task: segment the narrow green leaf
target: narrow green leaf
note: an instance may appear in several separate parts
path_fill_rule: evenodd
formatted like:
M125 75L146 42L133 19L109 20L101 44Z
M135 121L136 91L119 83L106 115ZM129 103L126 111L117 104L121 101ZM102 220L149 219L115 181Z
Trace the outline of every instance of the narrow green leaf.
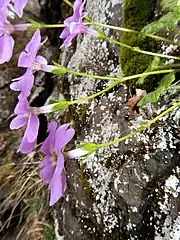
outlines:
M157 102L159 99L162 93L169 88L172 83L175 79L175 75L174 73L170 73L166 75L161 79L161 80L159 84L159 85L155 91L149 93L140 100L137 105L141 107L142 106L146 104L146 103Z
M157 68L159 65L161 59L159 57L155 56L154 58L153 56L153 59L151 63L147 69L146 68L145 72L150 72L156 69L157 69ZM148 77L146 76L142 76L144 77L140 77L137 82L136 84L138 85L142 85L145 81L145 79Z
M151 92L149 93L140 100L137 105L140 107L146 104L147 103L153 102L157 102L160 96L160 92L156 91Z
M161 88L163 91L167 89L175 79L175 74L174 73L170 73L166 75L161 79L161 80L159 84L159 87L157 88Z
M162 30L169 31L173 31L175 28L177 23L180 19L180 9L177 9L177 11L169 12L165 15L160 18L160 19L151 23L143 28L142 31L143 32L150 34L153 34L161 31Z

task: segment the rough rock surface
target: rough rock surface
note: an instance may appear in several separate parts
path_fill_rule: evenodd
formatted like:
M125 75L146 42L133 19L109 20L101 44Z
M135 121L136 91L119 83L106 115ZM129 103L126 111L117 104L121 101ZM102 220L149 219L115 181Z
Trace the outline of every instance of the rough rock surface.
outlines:
M57 217L59 221L59 234L64 236L65 240L74 239L78 240L99 239L149 239L177 239L178 213L179 209L178 202L178 191L179 129L179 112L175 111L148 129L130 140L106 149L102 149L84 160L67 162L68 186L67 194L57 210ZM129 110L126 103L129 96L128 90L123 84L95 100L70 109L70 119L74 119L77 136L76 143L87 141L92 142L106 142L127 134L135 129L172 104L171 101L166 101L167 105L163 106L164 102L154 107L150 105L142 110L140 114L130 115L128 119ZM78 71L87 72L99 75L121 75L118 61L119 55L119 48L101 40L97 40L90 36L80 36L74 45L60 55L61 64ZM61 98L64 91L65 98L77 99L91 94L107 86L107 82L72 76L61 77ZM109 24L122 25L122 1L110 1L100 0L98 1L87 1L86 8L89 14L94 20ZM105 30L109 36L119 37L114 31ZM170 99L175 98L179 93L169 92ZM62 114L57 114L56 119L62 119Z

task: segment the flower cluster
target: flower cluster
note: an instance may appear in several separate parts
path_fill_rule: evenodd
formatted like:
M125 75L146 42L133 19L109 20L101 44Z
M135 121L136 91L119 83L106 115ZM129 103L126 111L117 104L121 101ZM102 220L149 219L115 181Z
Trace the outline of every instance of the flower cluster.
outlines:
M7 62L11 59L13 52L14 45L14 41L11 35L16 31L23 31L28 29L28 27L32 24L21 24L15 25L11 24L7 18L8 18L8 7L10 3L10 0L1 0L0 3L0 64ZM25 6L27 2L27 0L14 0L14 8L19 17L22 17L23 13L23 9Z
M13 129L25 128L24 135L20 144L18 151L25 154L32 152L36 145L40 122L39 121L38 114L43 113L48 113L54 104L38 108L34 108L30 106L28 99L34 84L34 72L39 71L52 72L55 67L48 64L46 59L43 56L37 55L39 50L46 41L47 40L41 41L41 37L40 30L36 30L32 38L26 46L24 51L19 56L18 67L25 68L25 73L21 76L12 80L10 87L12 90L20 92L18 96L18 102L14 110L15 117L10 124L10 129L15 130ZM62 126L57 127L57 123L53 121L49 125L48 129L49 134L39 150L45 155L40 164L40 177L44 182L45 184L49 184L51 196L50 197L50 207L63 196L66 188L66 174L64 164L66 158L73 159L88 154L87 150L79 148L66 152L64 152L65 147L74 136L75 132L70 123L61 125ZM8 62L11 58L13 53L14 41L11 35L14 31L22 31L27 30L30 24L26 24L12 25L8 20L8 8L11 0L0 0L0 63ZM64 22L65 28L60 37L65 40L62 46L70 46L73 38L81 33L89 33L96 36L96 32L92 29L88 28L84 25L83 20L87 13L83 12L84 2L81 0L76 0L74 4L74 14ZM14 9L18 16L22 17L24 8L28 0L14 0Z

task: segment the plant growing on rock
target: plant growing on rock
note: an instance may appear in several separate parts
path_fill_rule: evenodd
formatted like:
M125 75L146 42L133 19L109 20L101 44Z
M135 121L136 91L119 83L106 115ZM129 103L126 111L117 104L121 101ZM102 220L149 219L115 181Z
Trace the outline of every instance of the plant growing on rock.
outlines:
M19 55L18 67L28 68L24 75L18 78L12 80L11 89L20 92L18 99L19 101L13 113L17 114L16 118L11 121L10 129L17 129L26 125L27 126L20 146L19 151L23 153L30 153L35 148L39 125L38 115L62 110L72 105L89 101L104 94L118 85L127 82L133 82L133 79L141 78L142 83L147 76L168 74L159 81L158 86L153 92L149 93L136 103L139 107L148 102L157 102L162 93L171 88L175 80L175 73L179 71L178 67L165 68L159 66L149 67L152 57L179 61L180 57L152 51L152 47L148 45L148 48L143 49L145 43L153 40L153 46L155 41L164 41L179 46L179 43L166 38L141 31L143 27L147 24L150 13L148 8L144 13L146 17L139 28L132 27L135 22L129 22L127 28L121 28L92 21L83 10L85 3L81 0L76 0L74 4L73 15L64 21L64 24L47 25L33 21L29 23L21 25L12 25L8 20L8 5L9 1L2 1L0 8L1 15L0 18L1 29L0 44L0 63L8 62L11 58L14 44L11 34L15 31L36 31L23 52ZM80 34L89 34L98 39L102 39L110 43L119 45L122 49L121 60L125 75L129 75L124 77L118 76L101 76L79 72L67 68L57 63L50 65L44 57L37 54L38 50L47 40L41 41L40 29L47 28L65 28L59 37L65 39L62 46L69 47L72 43L73 39ZM70 151L65 151L64 149L67 143L73 138L74 130L70 124L63 124L57 128L57 123L51 122L49 126L49 135L42 145L40 150L46 155L40 165L40 178L47 184L49 184L51 193L50 206L54 205L64 194L66 187L66 173L64 165L64 160L82 157L86 157L101 148L108 147L112 145L128 139L143 131L164 116L180 106L180 102L176 101L172 106L162 112L150 121L129 134L109 142L101 143L93 143L87 142ZM41 71L51 73L56 76L59 75L70 74L85 77L90 77L99 80L105 80L108 82L106 88L89 96L69 101L56 99L51 99L50 103L44 106L38 107L31 107L28 102L28 97L30 96L34 81L34 72ZM109 37L103 32L101 28L107 28L125 32L122 42ZM136 58L141 58L140 66L142 66L141 72L134 71L132 64L137 65ZM19 16L22 16L22 11L27 1L19 2L19 7L16 11ZM130 62L123 56L123 54L133 57ZM5 50L8 52L4 53L5 39L8 43ZM139 16L139 21L143 20L143 16ZM144 1L148 4L155 1ZM133 39L127 41L132 35ZM132 1L135 6L137 1ZM14 6L16 10L16 0ZM129 1L125 1L128 6ZM68 0L64 1L69 4ZM134 34L138 34L138 36L133 35Z

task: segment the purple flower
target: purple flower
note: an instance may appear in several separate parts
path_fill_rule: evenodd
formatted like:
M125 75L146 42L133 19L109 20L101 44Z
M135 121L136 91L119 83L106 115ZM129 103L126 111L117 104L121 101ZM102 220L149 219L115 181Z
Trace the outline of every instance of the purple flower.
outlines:
M18 63L18 67L20 67L32 69L32 71L40 70L42 69L42 65L47 65L47 61L44 57L37 55L39 56L36 56L38 51L45 42L47 40L45 39L42 43L41 40L40 30L36 30L36 31L33 36L31 40L27 45L25 48L25 51L22 52L19 57Z
M57 123L55 122L51 122L48 129L49 131L49 135L41 147L40 151L46 155L43 159L40 164L41 169L40 172L40 178L47 184L49 184L50 188L50 206L51 206L61 198L64 194L66 187L66 177L64 167L64 157L62 152L67 143L73 138L75 132L73 128L70 128L70 124L66 124L62 125L58 128L57 127Z
M10 128L11 130L16 129L18 129L24 126L26 126L26 129L22 140L20 146L18 150L19 151L22 153L28 153L32 151L36 144L37 137L38 133L39 125L39 120L37 116L33 111L31 107L30 107L27 99L19 97L19 101L16 106L14 112L17 116L12 120L10 124Z
M21 95L25 96L23 97L27 97L29 96L34 83L34 77L33 73L37 70L45 69L45 66L47 66L47 61L44 57L40 56L36 56L38 51L44 43L46 40L43 42L41 42L41 37L40 32L38 29L34 34L31 40L27 45L25 49L26 50L22 52L19 57L18 66L21 67L27 68L27 70L24 75L18 78L12 80L13 82L10 86L11 89L15 91L21 91Z
M67 47L71 45L72 39L81 33L88 33L94 36L96 36L98 35L96 31L90 28L87 28L83 23L83 18L88 14L85 12L83 12L83 9L85 2L86 1L82 2L82 0L76 0L74 4L73 12L74 10L74 12L72 16L68 18L64 21L65 26L66 26L62 33L60 34L60 38L66 39L62 45Z
M26 5L28 1L29 0L16 0L12 1L14 2L14 9L17 15L21 18L23 14L23 10ZM6 8L7 10L9 3L10 5L10 0L1 0L0 3L0 8Z
M20 98L22 94L22 96L26 97L25 98L29 96L34 83L34 76L31 70L27 69L27 70L24 75L18 78L12 79L13 83L11 83L10 88L15 91L21 91Z
M12 37L11 38L11 34L14 30L13 26L10 23L6 18L5 13L4 16L1 12L1 8L0 11L0 45L0 64L7 62L11 59L13 51L14 43L14 41Z
M28 1L29 0L14 0L14 7L15 11L20 18L23 16L23 10L26 5Z
M6 8L0 8L0 64L7 62L11 59L13 52L14 45L14 41L11 35L13 32L18 31L23 31L27 29L31 24L24 24L12 25L7 19L7 15Z

